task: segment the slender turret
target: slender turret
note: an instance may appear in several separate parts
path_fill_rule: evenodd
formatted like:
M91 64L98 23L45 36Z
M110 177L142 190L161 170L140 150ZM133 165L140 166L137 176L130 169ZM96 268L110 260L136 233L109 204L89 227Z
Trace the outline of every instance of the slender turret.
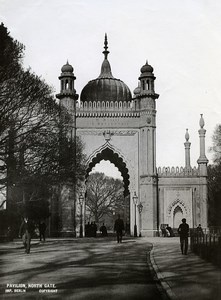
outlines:
M185 166L186 170L190 170L191 167L190 162L190 147L191 143L189 141L189 133L187 128L186 130L186 132L185 136L186 142L184 143L185 149Z
M71 141L72 149L74 160L74 164L73 169L75 173L76 167L76 104L78 97L74 88L74 82L76 78L73 73L74 69L68 62L61 68L61 74L59 77L61 84L60 89L60 93L56 95L60 102L61 112L60 117L60 121L62 125L61 133L60 146L61 156L63 159L62 152L65 148L65 144L63 144L63 140L65 141L64 135ZM59 215L60 221L59 235L66 237L75 237L76 235L76 179L68 178L60 187ZM61 168L66 167L68 163L68 160L64 158L61 162ZM71 121L67 116L67 112L71 115ZM74 178L76 175L74 172Z
M198 132L199 132L200 144L200 156L197 162L199 166L200 175L203 176L207 176L207 166L208 160L205 154L205 138L206 130L204 128L205 123L203 118L203 114L201 114L201 117L199 122L200 128Z

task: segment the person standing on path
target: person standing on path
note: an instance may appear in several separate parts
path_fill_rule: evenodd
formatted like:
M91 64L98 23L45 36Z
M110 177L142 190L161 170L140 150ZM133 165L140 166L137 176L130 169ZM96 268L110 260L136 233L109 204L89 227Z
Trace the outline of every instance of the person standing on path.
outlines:
M46 226L45 222L41 221L39 224L39 234L40 242L43 238L43 242L45 242L45 236Z
M25 250L25 251L28 255L30 252L31 243L32 225L28 218L26 217L25 216L19 230L19 237L23 238L22 239Z
M189 226L186 222L186 220L184 217L182 220L182 223L179 225L178 232L180 236L180 245L182 254L187 255L188 247L188 240L189 230Z
M114 231L116 231L117 237L117 242L120 243L122 242L122 239L124 227L124 223L122 219L121 220L120 215L118 215L118 219L115 222L114 227Z
M100 232L101 232L103 237L105 237L109 234L107 234L107 229L105 225L104 226L104 222L103 224L100 228Z

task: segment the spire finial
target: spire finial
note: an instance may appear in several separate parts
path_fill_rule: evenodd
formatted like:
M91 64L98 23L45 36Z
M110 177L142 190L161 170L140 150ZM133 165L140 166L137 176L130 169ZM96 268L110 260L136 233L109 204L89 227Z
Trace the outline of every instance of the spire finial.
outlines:
M203 128L205 124L203 117L203 114L200 114L201 117L199 123L200 127Z
M188 129L186 129L186 133L185 136L186 142L188 142L190 137L189 134Z
M108 48L107 34L105 33L104 47L105 51L104 49L103 53L106 60L109 53Z

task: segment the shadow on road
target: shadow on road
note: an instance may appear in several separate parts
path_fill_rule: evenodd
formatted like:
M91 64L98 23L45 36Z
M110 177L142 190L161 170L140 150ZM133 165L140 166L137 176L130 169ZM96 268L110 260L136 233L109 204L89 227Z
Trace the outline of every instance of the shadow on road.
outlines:
M25 255L21 249L14 249L3 255L0 265L1 269L0 278L3 285L10 283L35 283L39 284L44 283L51 283L56 285L57 294L48 294L42 297L57 299L82 299L86 300L99 299L105 300L114 299L163 299L156 286L156 282L153 278L150 270L147 265L147 261L149 258L149 252L152 246L150 243L144 242L140 239L125 238L123 243L119 244L112 238L106 238L104 239L59 240L51 240L43 244L36 245L32 247L30 255ZM33 297L33 299L44 299L35 297L40 296L39 291L31 289L24 294L22 294L22 299ZM10 296L18 298L18 294L11 294Z

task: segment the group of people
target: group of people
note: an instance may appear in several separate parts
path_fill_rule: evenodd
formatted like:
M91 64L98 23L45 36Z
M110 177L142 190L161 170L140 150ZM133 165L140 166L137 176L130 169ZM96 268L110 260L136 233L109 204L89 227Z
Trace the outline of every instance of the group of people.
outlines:
M33 235L34 229L35 229L33 224L29 219L28 217L24 217L19 230L19 237L23 239L22 240L25 250L25 251L28 255L30 253L31 243L31 239ZM124 229L124 223L122 219L121 219L119 214L117 221L116 219L114 226L114 231L116 231L117 238L117 242L120 243L122 242L122 238ZM88 237L96 237L97 231L97 226L95 222L91 222L91 225L88 221L88 223L85 227L85 236ZM46 242L45 241L45 236L46 226L45 222L41 221L40 220L39 227L39 235L40 241ZM104 237L108 236L107 229L104 223L103 224L100 228L100 231L103 237Z
M24 245L25 251L28 255L30 252L31 242L31 238L33 231L33 225L26 216L23 221L20 227L19 233L19 237L21 237ZM188 247L189 226L186 222L186 218L182 218L182 222L179 226L178 231L180 238L180 245L182 255L187 255ZM121 244L123 235L125 229L123 220L120 218L119 214L118 217L114 224L114 231L116 232L117 242ZM85 227L85 237L96 237L97 227L96 222L89 223ZM39 235L40 241L45 241L45 237L46 225L42 220L39 224ZM107 236L107 229L103 222L103 224L100 228L100 232L102 233L102 236ZM200 223L196 230L196 233L201 236L203 235L203 231ZM174 234L173 233L168 225L165 229L170 233Z
M162 236L165 237L174 237L174 233L172 228L167 224L166 226L162 226L161 224L161 228Z
M114 231L115 231L117 236L117 240L119 243L122 242L122 238L124 229L124 223L122 219L121 220L120 215L118 215L118 219L115 222L114 227ZM88 222L85 226L85 237L96 237L97 235L97 226L95 222ZM100 230L102 237L107 237L108 235L107 229L104 223L103 223L101 227L100 226Z
M88 222L85 226L85 237L96 237L97 235L97 226L95 222Z

